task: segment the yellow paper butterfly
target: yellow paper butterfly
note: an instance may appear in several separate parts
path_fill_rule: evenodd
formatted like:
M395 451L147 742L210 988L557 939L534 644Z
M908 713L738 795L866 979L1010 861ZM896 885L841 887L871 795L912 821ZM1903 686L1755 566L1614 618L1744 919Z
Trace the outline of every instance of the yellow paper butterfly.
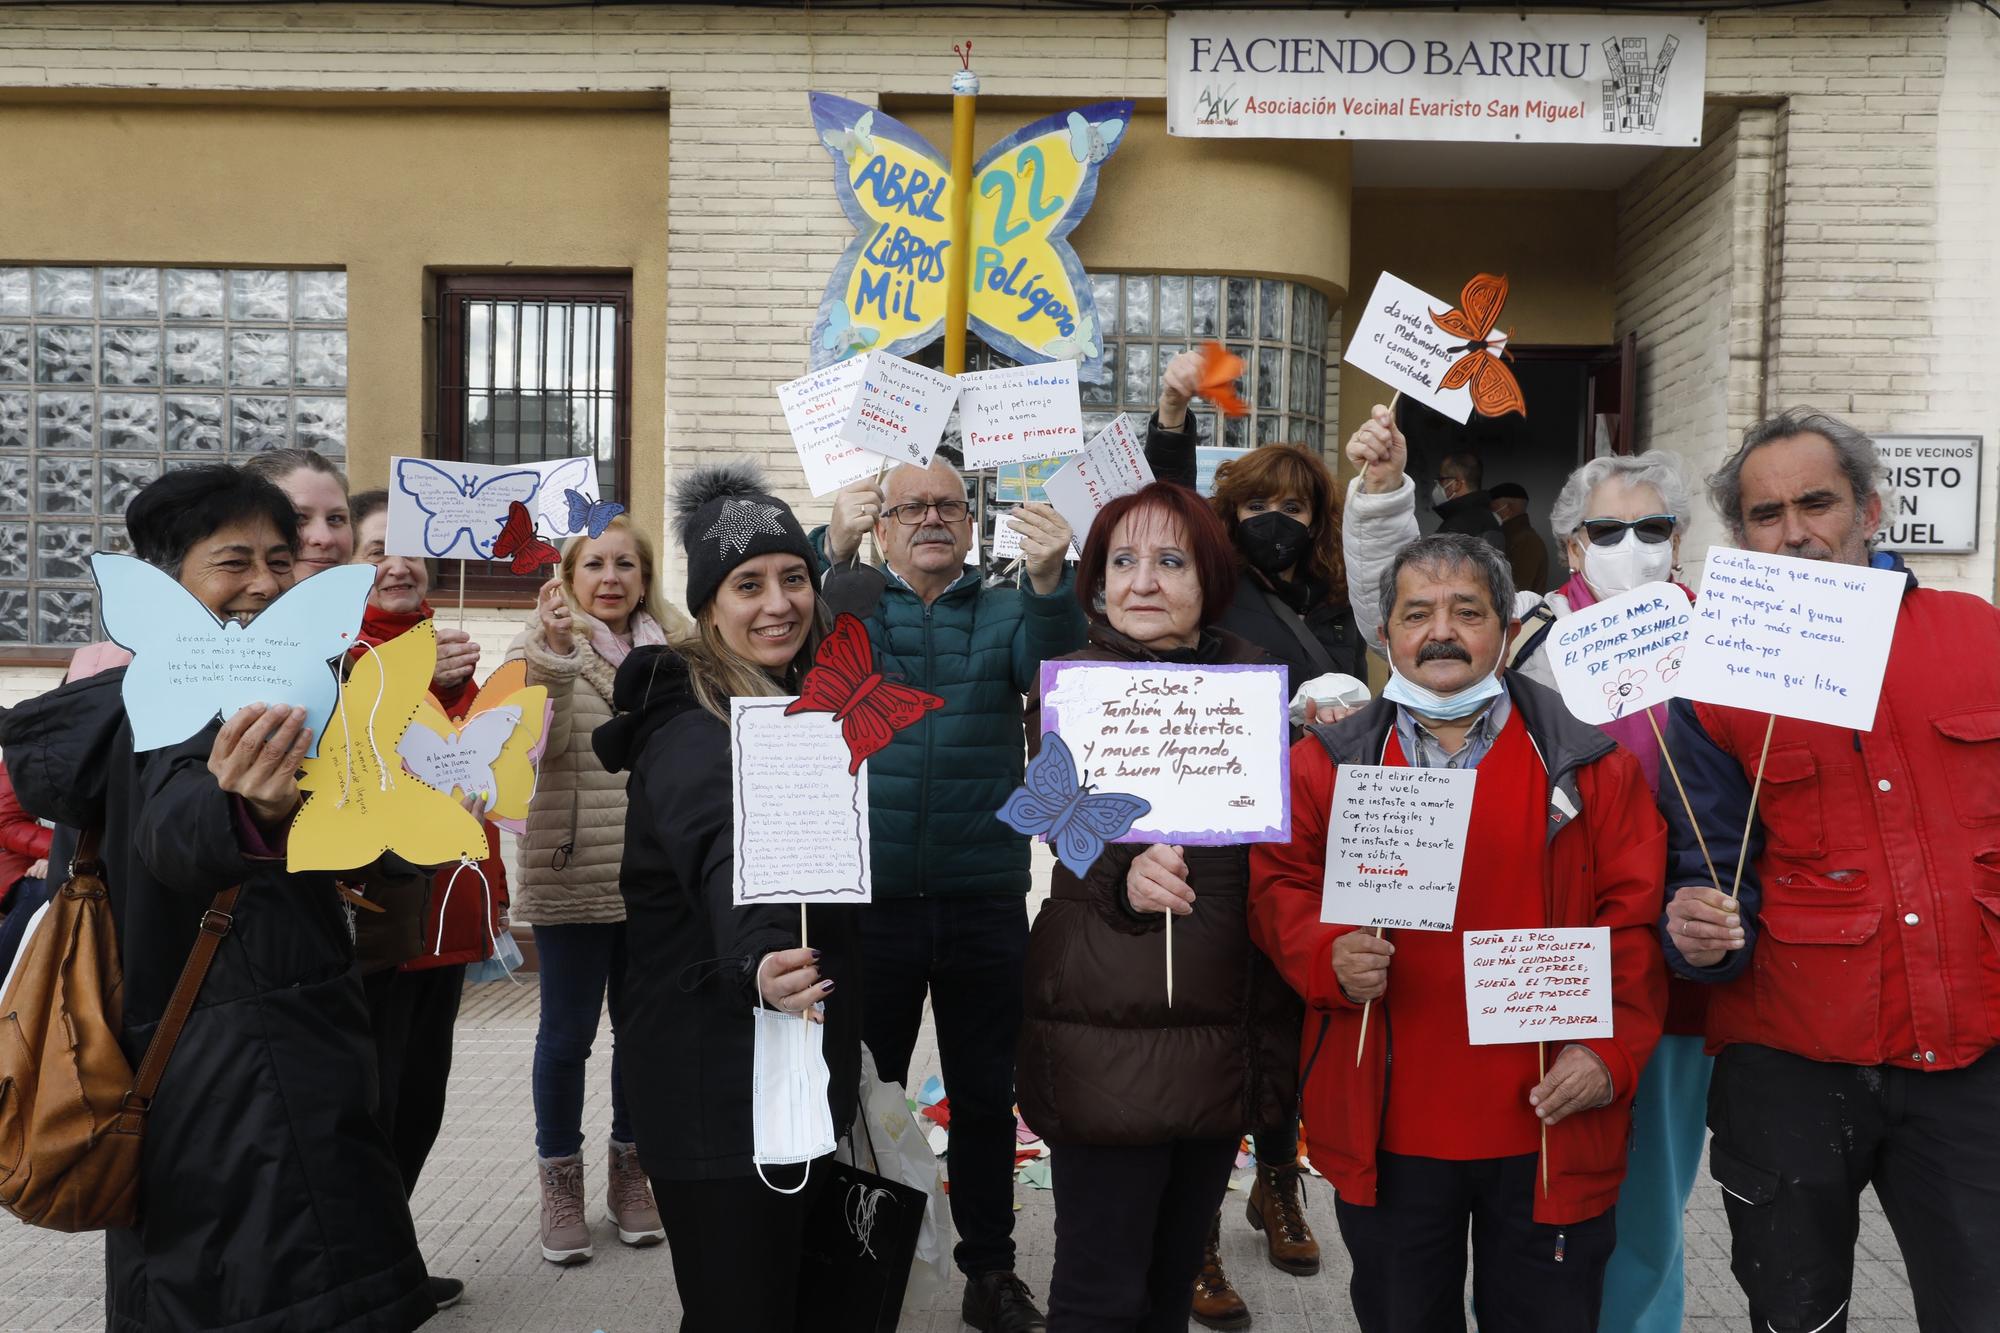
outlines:
M485 683L463 718L455 722L428 696L418 705L411 724L396 745L405 766L443 791L450 780L450 790L486 798L487 817L495 822L524 820L536 785L537 769L548 712L547 687L525 685L525 662L517 660L502 667ZM472 781L475 789L466 789L465 781Z

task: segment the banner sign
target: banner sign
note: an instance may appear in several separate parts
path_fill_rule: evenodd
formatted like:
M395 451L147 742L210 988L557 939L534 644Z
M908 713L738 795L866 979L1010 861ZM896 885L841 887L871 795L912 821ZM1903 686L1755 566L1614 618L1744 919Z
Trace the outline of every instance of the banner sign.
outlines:
M1977 550L1982 436L1876 435L1875 442L1894 494L1884 519L1880 545L1889 550L1912 553L1968 553Z
M988 347L1015 361L1081 360L1093 365L1101 353L1090 283L1066 237L1094 201L1099 167L1116 148L1130 119L1132 103L1114 100L1054 114L1025 125L987 150L975 164L971 196L968 328ZM885 113L841 97L810 94L814 126L834 165L838 197L858 232L833 272L813 326L810 364L814 370L853 354L879 349L906 358L943 335L951 207L950 164L920 134Z
M1705 25L1696 17L1635 17L1629 14L1417 14L1374 11L1296 10L1182 13L1168 22L1168 131L1188 136L1681 145L1700 144L1705 78Z

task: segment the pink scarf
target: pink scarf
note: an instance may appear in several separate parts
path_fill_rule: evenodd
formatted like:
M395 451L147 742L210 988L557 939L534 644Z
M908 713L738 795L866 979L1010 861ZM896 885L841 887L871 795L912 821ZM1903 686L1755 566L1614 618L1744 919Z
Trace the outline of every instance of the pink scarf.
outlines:
M1643 713L1624 716L1602 725L1600 729L1635 756L1640 763L1649 787L1658 792L1661 763L1660 746L1653 726ZM1573 613L1593 605L1597 601L1582 574L1578 571L1559 589ZM1657 704L1651 710L1653 721L1665 726L1666 706ZM1693 594L1682 586L1692 600Z
M629 623L629 637L615 635L605 623L580 609L574 609L572 618L586 630L589 641L597 654L615 668L623 662L632 649L639 646L664 645L666 641L665 631L657 620L644 611L634 611Z

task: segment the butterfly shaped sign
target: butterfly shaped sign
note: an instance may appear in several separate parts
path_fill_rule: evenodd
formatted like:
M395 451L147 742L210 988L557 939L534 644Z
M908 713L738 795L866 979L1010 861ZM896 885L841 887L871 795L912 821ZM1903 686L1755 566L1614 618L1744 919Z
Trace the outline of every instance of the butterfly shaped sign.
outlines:
M537 764L544 747L551 708L546 687L523 684L525 664L517 662L494 674L500 683L488 682L462 720L452 720L432 699L422 701L396 748L406 770L445 793L484 798L489 819L506 827L525 820L536 783Z
M1144 798L1120 792L1098 792L1083 781L1070 748L1056 732L1044 733L1039 751L1028 763L1024 784L1010 795L997 814L1004 824L1027 836L1041 838L1069 870L1081 878L1087 874L1108 843L1121 839L1152 807Z
M944 698L886 679L876 667L873 648L863 621L845 612L837 617L833 631L823 640L802 683L800 696L787 707L786 716L807 712L828 712L838 724L850 757L848 773L858 773L863 762L889 744L896 731L907 728L944 705Z
M1099 168L1122 141L1133 104L1114 100L1046 116L1021 127L979 156L970 189L969 325L985 344L1017 362L1097 358L1101 351L1090 283L1066 237L1094 202ZM857 233L830 278L811 337L812 368L875 349L906 358L943 334L946 258L951 233L951 182L949 161L915 130L876 108L817 92L809 97L815 128L834 165L837 194Z
M523 720L503 745L494 771L500 794L498 803L488 803L488 821L519 835L525 832L527 810L538 780L540 764L549 742L554 710L546 687L527 685L527 662L518 658L503 664L490 675L460 719L446 723L461 730L485 712L501 708L519 708ZM442 712L420 709L415 722L441 732L436 724Z
M386 547L389 554L411 557L494 560L510 557L493 549L508 520L510 505L525 506L531 531L553 540L586 531L595 537L624 506L600 500L594 459L579 457L501 465L412 457L392 457Z
M98 552L89 558L108 637L135 656L126 671L121 692L137 752L150 751L188 739L219 716L225 718L250 703L304 707L313 736L309 753L317 754L338 697L339 679L332 661L352 647L376 572L369 565L340 566L294 585L246 625L219 619L166 572L131 556Z
M1387 272L1380 275L1344 355L1345 362L1463 425L1475 411L1481 415L1526 414L1526 404L1516 377L1506 364L1510 331L1495 331L1509 288L1506 277L1480 273L1462 288L1458 305L1452 306Z
M507 560L512 572L521 575L531 574L542 567L557 562L562 556L558 548L537 536L529 509L520 502L511 502L508 507L499 535L492 542L492 555L495 560Z

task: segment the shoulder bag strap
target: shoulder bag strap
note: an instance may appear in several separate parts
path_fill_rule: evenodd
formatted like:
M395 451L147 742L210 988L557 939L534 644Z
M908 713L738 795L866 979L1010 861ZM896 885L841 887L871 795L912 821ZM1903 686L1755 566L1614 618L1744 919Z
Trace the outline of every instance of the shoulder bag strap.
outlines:
M202 917L198 938L178 980L166 1010L151 1039L127 1100L127 1107L143 1111L149 1105L223 938L230 932L233 924L232 913L242 887L238 884L217 894Z
M1260 593L1275 616L1298 640L1318 675L1332 674L1338 670L1324 646L1295 611L1271 590L1260 587Z
M1514 648L1507 663L1510 668L1530 660L1550 633L1557 618L1556 614L1545 600L1536 605L1522 620L1522 628L1516 639Z

